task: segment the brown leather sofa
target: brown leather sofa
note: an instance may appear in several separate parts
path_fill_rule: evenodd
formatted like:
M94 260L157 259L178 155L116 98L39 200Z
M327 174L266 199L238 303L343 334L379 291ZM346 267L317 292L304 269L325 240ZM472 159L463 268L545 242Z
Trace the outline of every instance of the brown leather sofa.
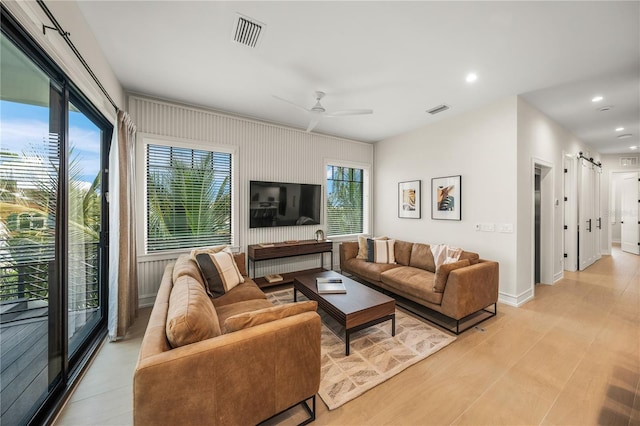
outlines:
M499 266L497 262L480 259L477 253L463 251L460 257L461 264L469 265L450 270L445 264L436 272L435 262L429 245L396 240L394 246L395 264L376 263L357 258L359 247L358 242L344 242L339 246L341 272L353 275L374 285L446 316L456 321L454 333L459 334L461 320L470 315L494 305L493 313L496 314L498 296Z
M142 343L134 377L134 423L138 425L183 424L206 424L225 425L256 424L311 398L315 398L320 382L320 317L315 311L316 306L290 304L283 316L281 306L274 307L253 281L247 277L244 265L244 253L235 257L245 281L215 300L208 297L196 263L185 254L166 268ZM305 403L308 412L313 417L313 413Z

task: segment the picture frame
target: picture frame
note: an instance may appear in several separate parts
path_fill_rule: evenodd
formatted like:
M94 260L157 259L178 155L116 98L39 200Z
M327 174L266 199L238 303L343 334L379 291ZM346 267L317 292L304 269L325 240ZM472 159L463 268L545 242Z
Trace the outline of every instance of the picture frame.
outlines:
M431 218L435 220L452 220L461 221L461 175L432 178Z
M421 180L414 180L412 181L399 182L398 187L398 217L400 218L421 219Z

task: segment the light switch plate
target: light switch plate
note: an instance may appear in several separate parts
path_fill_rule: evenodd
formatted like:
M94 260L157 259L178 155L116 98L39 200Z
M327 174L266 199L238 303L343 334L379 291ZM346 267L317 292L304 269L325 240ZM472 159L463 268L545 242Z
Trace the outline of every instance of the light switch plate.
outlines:
M503 233L513 233L513 224L509 223L503 223L498 225L498 232Z

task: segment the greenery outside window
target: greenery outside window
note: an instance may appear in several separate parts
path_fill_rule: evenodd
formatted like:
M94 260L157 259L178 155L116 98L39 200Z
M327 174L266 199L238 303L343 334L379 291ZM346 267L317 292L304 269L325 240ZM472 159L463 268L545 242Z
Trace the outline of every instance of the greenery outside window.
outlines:
M343 164L331 163L326 165L327 189L327 235L331 237L364 233L368 233L368 167L361 166L355 167Z
M146 236L145 252L149 254L180 249L227 244L233 244L232 203L232 154L228 152L196 149L170 144L159 143L144 143L145 156Z

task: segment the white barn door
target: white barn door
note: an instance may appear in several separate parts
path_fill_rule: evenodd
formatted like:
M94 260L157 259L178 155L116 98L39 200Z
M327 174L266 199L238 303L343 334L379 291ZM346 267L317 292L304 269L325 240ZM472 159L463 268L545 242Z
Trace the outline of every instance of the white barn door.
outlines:
M599 202L600 168L596 166L586 159L580 158L578 164L578 270L584 270L600 258L599 241L601 223Z

